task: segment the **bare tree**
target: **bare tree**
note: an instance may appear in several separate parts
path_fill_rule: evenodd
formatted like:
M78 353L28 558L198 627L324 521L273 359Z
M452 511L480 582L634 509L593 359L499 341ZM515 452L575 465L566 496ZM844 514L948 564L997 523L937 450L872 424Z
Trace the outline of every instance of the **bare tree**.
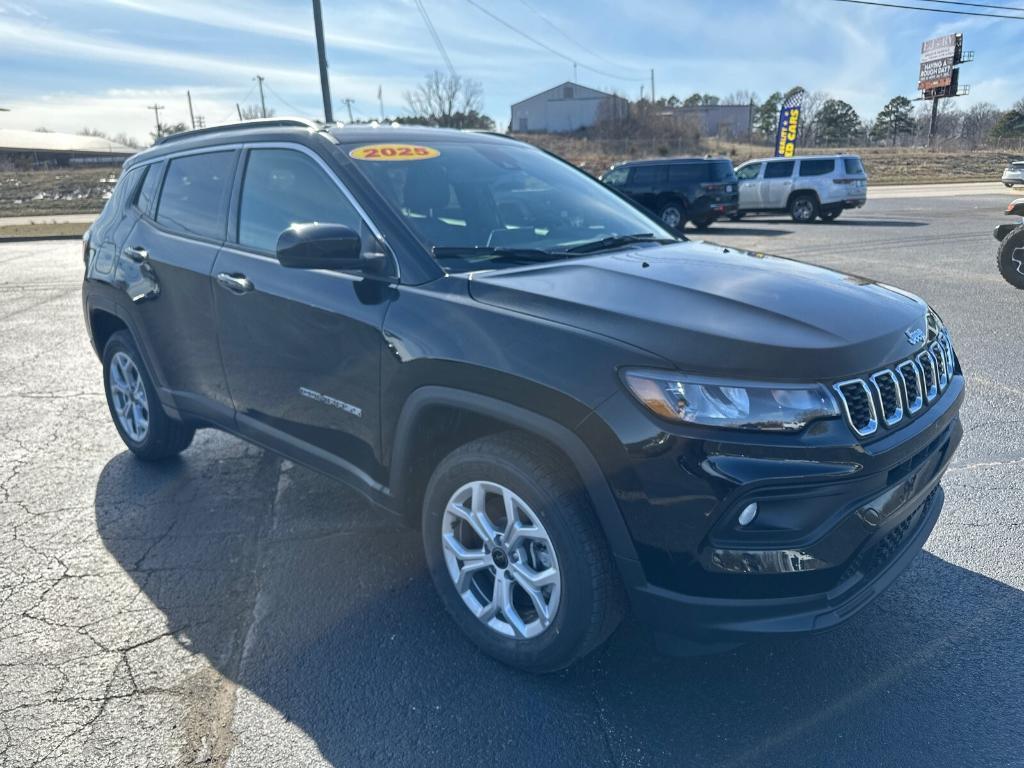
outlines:
M483 88L478 81L455 74L445 74L436 70L426 76L423 82L412 91L406 91L404 95L408 108L414 117L422 119L443 127L477 127L464 124L468 115L476 115L479 119L483 104Z
M994 128L1003 114L994 104L983 102L972 106L963 116L960 129L960 141L965 148L974 149L988 140Z
M726 105L738 105L742 106L749 105L757 106L759 102L756 93L748 90L738 90L726 96L721 100L721 104Z
M263 112L262 107L258 104L248 105L240 109L242 120L249 120L258 119L263 117ZM266 117L272 117L276 114L274 108L267 108L266 113Z

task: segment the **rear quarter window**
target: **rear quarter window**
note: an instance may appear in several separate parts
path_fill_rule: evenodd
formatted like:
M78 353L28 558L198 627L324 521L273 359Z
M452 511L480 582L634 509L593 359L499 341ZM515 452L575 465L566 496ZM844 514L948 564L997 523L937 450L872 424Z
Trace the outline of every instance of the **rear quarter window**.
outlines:
M807 177L827 175L835 172L835 159L800 160L799 175L802 177Z
M865 172L860 159L856 157L848 157L844 159L845 170L847 174L864 174Z
M219 151L185 156L170 160L161 192L157 211L156 220L167 228L187 234L218 239L223 237L225 228L226 199L234 167L235 151Z
M132 202L142 213L149 214L152 210L153 202L156 196L163 166L163 162L151 164L145 168L145 177L138 189L136 194Z
M705 163L679 163L669 166L669 180L674 183L697 182L702 181L708 178L708 170Z

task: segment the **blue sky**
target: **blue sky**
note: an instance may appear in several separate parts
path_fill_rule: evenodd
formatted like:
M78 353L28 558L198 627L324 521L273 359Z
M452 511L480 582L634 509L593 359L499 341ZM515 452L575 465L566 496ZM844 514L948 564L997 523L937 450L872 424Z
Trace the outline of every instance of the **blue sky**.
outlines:
M977 61L964 67L960 82L972 85L971 97L960 99L960 107L987 100L1005 108L1024 95L1024 23L865 7L819 0L478 0L480 5L579 62L579 82L636 98L654 66L658 95L750 90L761 96L799 84L849 100L863 116L871 116L894 94L914 96L920 41L947 32L964 31L966 48L977 52ZM191 89L196 111L213 124L233 118L235 101L256 103L255 73L267 77L267 102L281 114L321 115L310 0L0 0L0 107L0 126L75 131L85 126L146 139L154 121L147 104L163 104L163 121L187 121L186 89ZM356 116L377 117L377 86L381 86L388 114L404 112L403 93L443 63L412 0L323 0L336 117L346 115L340 99L353 98ZM511 103L571 78L573 65L514 34L464 0L423 0L458 72L483 83L486 113L506 125Z

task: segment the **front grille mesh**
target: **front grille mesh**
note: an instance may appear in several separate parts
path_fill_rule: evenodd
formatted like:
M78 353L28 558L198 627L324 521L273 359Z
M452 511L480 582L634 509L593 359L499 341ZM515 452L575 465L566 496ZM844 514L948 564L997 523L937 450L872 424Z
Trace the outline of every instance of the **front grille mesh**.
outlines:
M948 335L943 330L927 347L912 358L900 362L891 369L884 369L866 377L848 380L835 384L833 388L838 395L848 424L859 437L866 437L877 432L880 424L894 428L935 400L946 390L955 372L955 358Z

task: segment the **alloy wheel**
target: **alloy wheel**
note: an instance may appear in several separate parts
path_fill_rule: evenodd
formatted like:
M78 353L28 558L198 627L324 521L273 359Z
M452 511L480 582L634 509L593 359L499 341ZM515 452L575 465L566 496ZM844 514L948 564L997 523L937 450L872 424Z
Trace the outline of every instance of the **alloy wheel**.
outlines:
M678 208L670 206L663 211L661 216L663 223L672 228L679 228L682 218L681 214Z
M123 352L118 352L111 358L109 373L109 385L116 416L123 431L133 442L140 443L144 441L149 430L150 412L145 387L138 368L130 356Z
M474 481L459 488L447 502L441 527L442 548L448 572L459 596L475 617L498 634L519 639L528 639L538 636L550 626L558 610L561 592L561 579L558 561L551 539L537 516L525 501L509 489L499 484L485 481Z
M802 198L795 201L793 205L793 216L799 221L810 221L814 215L814 207L812 202L806 198Z

